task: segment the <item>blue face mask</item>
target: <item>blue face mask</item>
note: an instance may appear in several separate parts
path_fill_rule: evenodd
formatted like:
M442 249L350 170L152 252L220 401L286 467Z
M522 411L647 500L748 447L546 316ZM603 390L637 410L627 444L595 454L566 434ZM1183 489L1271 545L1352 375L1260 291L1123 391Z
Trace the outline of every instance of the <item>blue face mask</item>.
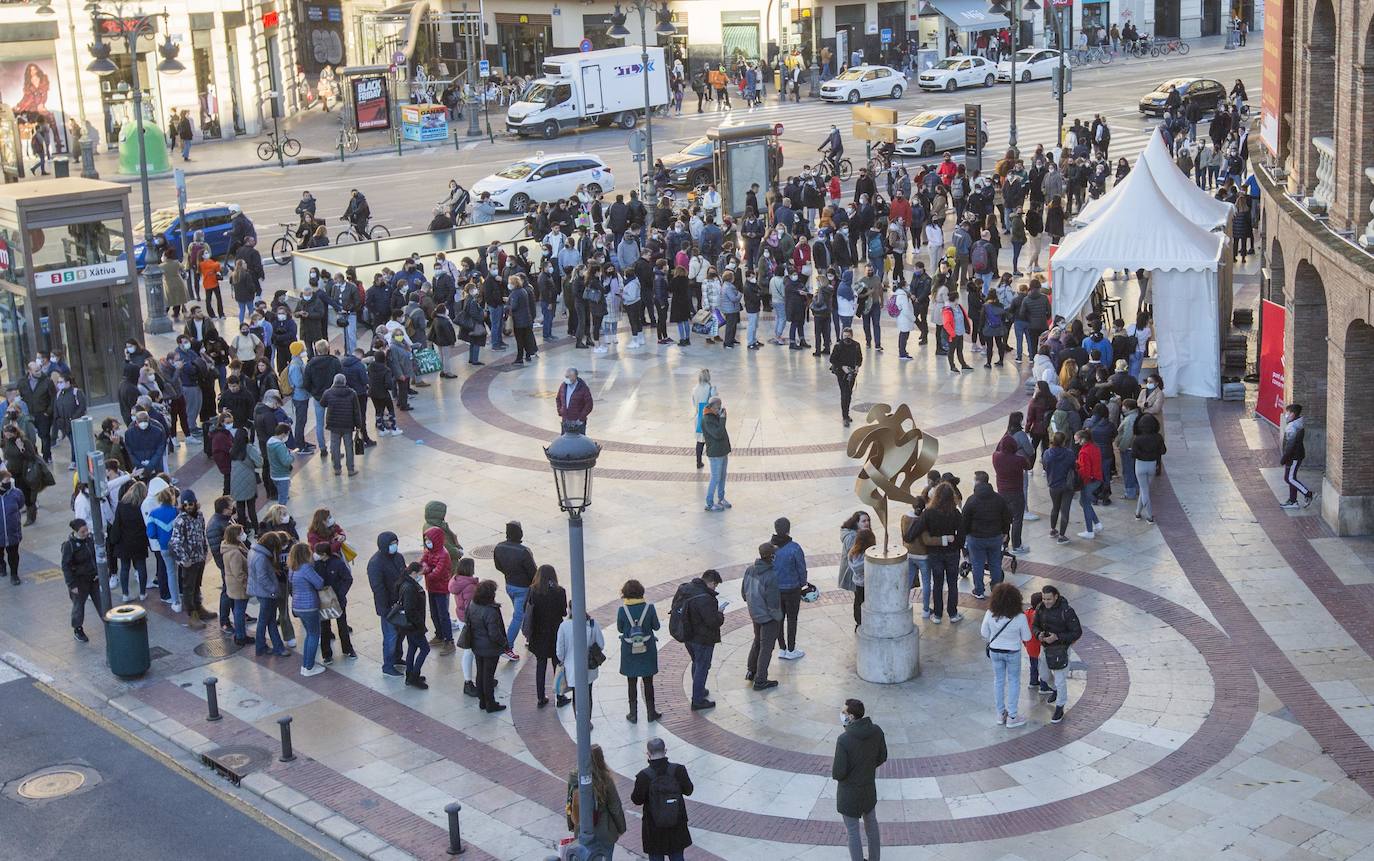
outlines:
M398 553L399 549L398 543L394 542L389 545L388 552L392 554Z

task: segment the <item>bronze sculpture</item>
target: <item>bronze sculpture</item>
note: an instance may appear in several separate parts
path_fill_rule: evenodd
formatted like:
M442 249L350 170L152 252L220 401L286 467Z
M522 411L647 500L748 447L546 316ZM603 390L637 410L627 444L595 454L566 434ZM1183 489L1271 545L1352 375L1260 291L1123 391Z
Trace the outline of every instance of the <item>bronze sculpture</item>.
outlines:
M914 487L935 464L939 448L938 439L924 434L916 425L909 406L901 403L894 412L889 404L879 403L869 409L864 424L852 432L847 445L848 457L864 459L864 463L856 480L855 491L859 499L874 510L884 529L884 554L888 551L889 538L888 505L890 501L915 505Z

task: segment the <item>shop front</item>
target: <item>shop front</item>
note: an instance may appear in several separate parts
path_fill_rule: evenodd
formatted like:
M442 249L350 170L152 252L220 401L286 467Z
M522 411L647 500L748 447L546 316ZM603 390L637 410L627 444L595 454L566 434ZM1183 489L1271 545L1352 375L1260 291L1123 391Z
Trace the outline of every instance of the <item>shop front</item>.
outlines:
M1089 44L1094 46L1109 41L1108 36L1111 25L1111 5L1109 0L1081 0L1081 8L1080 28L1082 32L1086 33Z
M922 16L923 20L932 17L944 32L937 38L942 57L957 54L976 54L980 35L985 34L991 39L999 31L1008 27L1007 16L992 14L989 10L989 4L983 0L932 0L929 4L934 10L934 14ZM923 25L922 34L928 32Z
M62 153L68 150L65 101L57 68L55 53L58 43L58 29L55 22L29 22L0 24L0 100L14 111L18 132L26 157L31 151L31 142L35 133L41 134L52 153Z
M497 12L495 16L499 57L493 59L493 65L498 65L509 75L536 77L540 74L544 57L548 54L553 43L552 16L548 14L520 13L505 13Z
M5 186L0 192L0 350L6 381L15 381L36 351L63 350L77 382L95 405L117 399L125 339L142 339L142 319L136 279L126 253L131 246L129 185L77 178L68 178Z

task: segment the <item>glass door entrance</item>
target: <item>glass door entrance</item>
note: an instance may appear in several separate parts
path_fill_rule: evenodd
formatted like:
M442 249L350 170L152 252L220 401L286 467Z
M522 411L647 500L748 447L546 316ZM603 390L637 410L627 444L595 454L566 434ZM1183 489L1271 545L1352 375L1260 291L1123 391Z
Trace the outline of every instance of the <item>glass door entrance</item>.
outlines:
M108 303L97 302L64 306L39 306L40 350L60 349L72 369L76 384L86 392L90 403L110 402L117 392L123 365L122 344L110 317Z

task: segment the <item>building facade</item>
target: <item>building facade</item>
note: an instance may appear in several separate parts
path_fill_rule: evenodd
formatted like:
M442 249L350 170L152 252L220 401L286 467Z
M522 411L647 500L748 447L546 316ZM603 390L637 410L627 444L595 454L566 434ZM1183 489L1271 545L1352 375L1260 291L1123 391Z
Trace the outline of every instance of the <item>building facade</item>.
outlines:
M1262 192L1261 242L1266 266L1265 297L1285 307L1285 394L1288 402L1304 405L1308 462L1322 469L1322 517L1340 534L1374 534L1374 396L1368 383L1374 368L1374 230L1371 207L1374 202L1374 8L1348 0L1270 0L1265 38L1264 81L1259 141L1251 144Z
M21 132L30 135L34 126L47 126L54 151L68 151L71 145L67 120L74 120L101 149L116 146L120 134L132 118L133 66L137 66L146 117L164 127L171 110L189 110L198 140L257 134L273 116L273 91L282 117L298 109L304 95L296 29L300 20L297 4L281 1L223 3L219 0L193 0L167 7L168 18L154 17L155 35L138 37L133 56L116 20L103 22L101 37L111 48L110 58L118 70L103 77L86 71L92 58L86 47L96 40L91 15L74 0L52 0L53 15L38 15L33 4L0 3L0 100L21 115ZM181 49L177 58L186 68L178 74L158 73L158 47L167 35ZM143 13L161 13L162 7L129 6L122 11L127 22ZM101 10L114 15L114 6L106 3ZM321 0L300 4L302 10Z

